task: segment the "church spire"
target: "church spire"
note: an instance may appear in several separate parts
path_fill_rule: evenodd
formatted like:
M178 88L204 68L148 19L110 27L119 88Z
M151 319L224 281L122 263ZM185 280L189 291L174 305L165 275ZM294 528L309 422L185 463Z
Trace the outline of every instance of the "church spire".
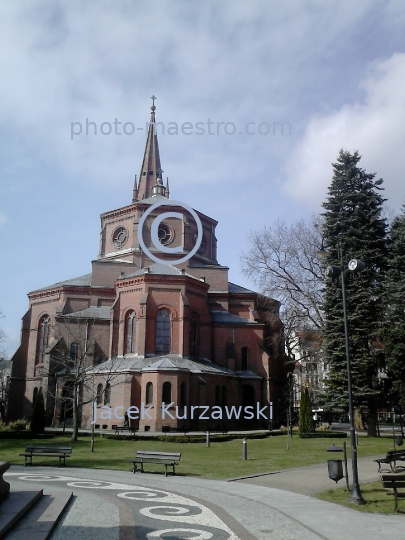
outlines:
M134 191L134 198L136 193L137 200L141 200L150 197L154 194L153 187L162 182L162 173L157 136L155 121L155 113L156 107L154 103L157 98L153 95L151 98L153 103L151 107L151 114L147 138L143 160L138 184Z

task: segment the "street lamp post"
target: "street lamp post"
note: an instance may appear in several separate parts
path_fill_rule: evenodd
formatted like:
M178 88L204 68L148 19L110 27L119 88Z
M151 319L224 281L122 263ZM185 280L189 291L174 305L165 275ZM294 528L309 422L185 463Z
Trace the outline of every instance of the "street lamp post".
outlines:
M354 413L352 389L351 370L349 347L348 320L347 317L346 292L344 273L342 245L339 239L338 246L338 250L340 262L340 266L329 266L326 270L325 276L330 277L341 277L342 298L346 356L348 389L350 429L351 456L352 460L352 471L353 481L351 493L349 498L350 502L360 505L366 504L361 492L358 476L357 449L355 428L354 425ZM361 261L352 258L348 265L349 270L360 272L365 269L365 264ZM323 248L318 252L321 257L325 257L326 252Z

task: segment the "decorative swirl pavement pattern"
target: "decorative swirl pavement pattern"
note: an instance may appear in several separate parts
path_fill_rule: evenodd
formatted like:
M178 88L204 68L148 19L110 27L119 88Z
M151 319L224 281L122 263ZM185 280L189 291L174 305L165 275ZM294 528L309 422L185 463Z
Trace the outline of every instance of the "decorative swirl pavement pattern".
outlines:
M88 490L93 493L99 490L111 492L107 497L87 494L74 502L73 506L58 526L53 535L53 540L68 540L70 536L68 530L71 530L72 538L96 538L120 540L129 537L139 540L159 539L172 540L179 539L202 540L243 540L253 537L247 532L242 539L221 519L208 507L195 500L169 491L115 482L100 481L60 475L33 474L17 474L17 479L24 482L53 483L61 483L76 490ZM126 506L130 508L134 517L131 523L123 523L120 515L123 506L120 501L124 500ZM133 529L132 535L128 535L131 524Z

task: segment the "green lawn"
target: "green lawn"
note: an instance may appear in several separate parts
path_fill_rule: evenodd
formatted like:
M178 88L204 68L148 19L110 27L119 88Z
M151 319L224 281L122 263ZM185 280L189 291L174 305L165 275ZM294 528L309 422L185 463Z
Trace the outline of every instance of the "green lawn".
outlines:
M343 505L362 512L373 513L380 513L393 514L394 504L394 497L386 494L390 491L382 488L381 481L361 484L361 490L363 497L366 501L365 505L358 505L348 502L349 494L344 488L338 488L334 490L330 490L314 495L316 497L326 501ZM405 513L405 499L400 499L398 506L400 513Z
M325 450L333 443L342 447L342 439L300 439L294 436L287 451L287 436L280 436L263 439L248 440L248 461L242 461L242 443L241 439L224 442L213 442L208 449L205 444L170 443L172 442L117 440L96 437L94 454L90 450L90 437L83 437L73 444L74 449L68 463L70 467L76 467L129 470L132 465L127 461L134 457L137 449L163 451L182 452L182 458L177 470L179 475L183 475L217 479L224 479L326 462L329 457ZM15 465L24 465L24 458L18 455L29 444L58 444L71 445L69 437L56 437L49 440L0 440L0 460L5 460ZM378 454L383 455L391 448L391 439L360 437L358 452L359 457ZM58 465L58 460L34 458L35 465ZM161 467L151 465L149 469L161 472ZM348 446L350 439L346 439Z

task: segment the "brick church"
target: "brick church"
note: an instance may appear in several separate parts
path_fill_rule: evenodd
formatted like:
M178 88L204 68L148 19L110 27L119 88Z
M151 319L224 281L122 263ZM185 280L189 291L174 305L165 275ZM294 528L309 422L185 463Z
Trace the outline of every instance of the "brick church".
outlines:
M101 214L99 253L88 274L29 292L29 308L22 320L21 343L13 358L10 398L10 418L31 417L35 400L40 387L44 396L47 425L70 424L74 414L81 427L95 426L106 429L127 422L140 431L157 431L169 428L197 430L218 429L220 425L232 429L268 428L271 414L276 423L281 412L282 390L286 375L282 326L278 315L279 303L228 281L228 267L219 264L217 258L216 220L198 211L170 200L168 180L163 183L153 104L148 134L139 179L135 178L132 200L127 206Z

